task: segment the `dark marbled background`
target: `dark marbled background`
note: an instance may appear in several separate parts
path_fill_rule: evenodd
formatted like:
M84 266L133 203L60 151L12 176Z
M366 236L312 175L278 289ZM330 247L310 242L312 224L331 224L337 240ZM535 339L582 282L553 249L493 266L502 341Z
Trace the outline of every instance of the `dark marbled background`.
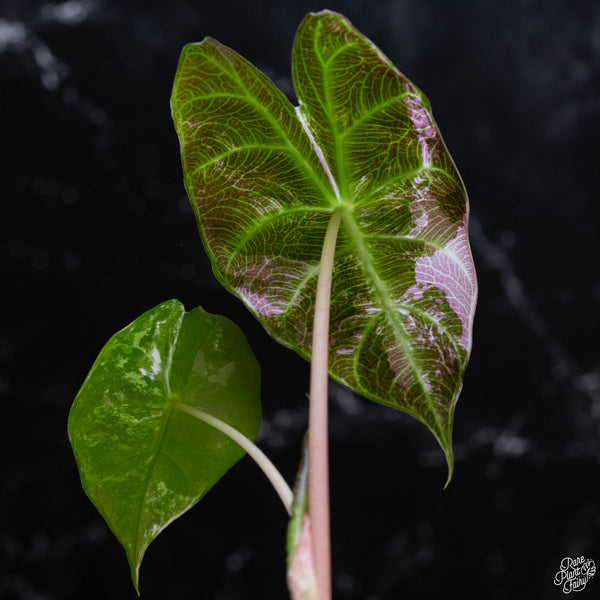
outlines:
M403 414L370 403L332 385L332 479L335 599L388 600L411 598L561 599L565 594L552 583L562 557L583 555L600 562L600 431L599 272L600 4L590 1L330 1L327 7L344 13L429 95L440 128L469 190L472 208L472 244L481 285L473 354L455 419L456 469L452 485L444 492L445 468L441 451L425 428ZM134 599L124 553L82 491L65 430L69 406L100 348L112 334L144 311L169 298L227 315L245 330L263 366L264 425L258 442L292 481L306 421L307 364L272 341L237 300L221 289L211 274L182 185L178 145L169 114L170 90L181 46L210 35L235 48L291 93L290 55L294 32L305 12L325 7L309 0L285 2L72 0L60 3L0 0L1 267L4 305L0 351L1 376L0 599ZM285 599L284 562L285 515L276 497L251 460L245 458L194 508L151 544L141 570L142 599ZM599 597L600 575L578 597Z

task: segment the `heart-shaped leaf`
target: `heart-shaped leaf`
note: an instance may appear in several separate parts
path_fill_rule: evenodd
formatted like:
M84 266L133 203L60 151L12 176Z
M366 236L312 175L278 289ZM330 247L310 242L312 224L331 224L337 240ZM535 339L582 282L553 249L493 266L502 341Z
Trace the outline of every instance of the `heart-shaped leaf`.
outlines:
M467 237L468 202L466 192L434 121L426 98L376 47L339 14L325 11L305 17L298 30L293 51L293 79L300 106L295 109L271 81L242 57L213 39L186 46L182 52L172 98L173 117L181 144L185 182L215 274L224 286L241 298L274 338L310 358L316 280L325 231L333 211L343 211L335 257L331 300L329 365L331 376L369 399L407 411L427 425L445 450L450 472L453 464L451 441L453 412L471 347L471 332L477 291L475 273Z
M244 453L240 446L216 429L176 408L179 403L198 408L231 425L251 439L255 438L260 425L260 373L258 364L242 332L225 317L208 314L199 307L186 314L181 303L172 299L145 313L111 338L101 351L77 396L70 412L68 430L84 489L125 549L131 569L132 578L137 591L139 567L147 547L166 526L202 498L206 493Z

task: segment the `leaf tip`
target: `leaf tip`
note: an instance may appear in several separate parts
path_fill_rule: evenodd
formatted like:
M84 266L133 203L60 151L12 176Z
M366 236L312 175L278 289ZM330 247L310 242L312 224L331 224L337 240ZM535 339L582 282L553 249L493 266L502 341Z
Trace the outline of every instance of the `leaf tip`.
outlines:
M338 14L337 12L330 9L323 9L319 11L313 11L309 12L309 16L313 16L332 15L341 16L339 12Z
M139 564L136 566L132 565L131 568L131 576L133 585L136 593L139 598L141 596L139 586Z
M451 445L445 452L448 470L448 476L443 488L445 490L448 486L452 478L454 469L454 456L453 451Z

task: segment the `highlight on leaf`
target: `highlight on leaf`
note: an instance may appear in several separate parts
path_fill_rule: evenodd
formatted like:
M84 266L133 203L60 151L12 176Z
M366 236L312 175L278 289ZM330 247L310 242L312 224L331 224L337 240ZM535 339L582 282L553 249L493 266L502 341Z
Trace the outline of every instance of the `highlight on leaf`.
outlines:
M469 206L466 191L434 120L428 100L418 88L395 68L388 58L341 14L325 11L308 14L299 27L293 47L292 74L299 105L295 108L270 80L236 52L211 38L183 48L171 98L173 117L180 141L185 183L215 275L225 287L240 298L275 339L309 359L311 350L313 309L321 246L332 212L343 211L335 256L331 301L329 367L331 376L366 398L405 411L426 424L445 451L450 477L454 466L451 440L454 409L470 352L477 283L467 235Z

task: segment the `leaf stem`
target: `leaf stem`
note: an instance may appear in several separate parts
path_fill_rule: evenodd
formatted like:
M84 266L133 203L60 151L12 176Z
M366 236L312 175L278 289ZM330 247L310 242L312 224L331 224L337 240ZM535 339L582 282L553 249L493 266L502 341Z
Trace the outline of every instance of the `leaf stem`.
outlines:
M279 496L289 516L291 516L291 511L293 499L293 492L281 474L264 453L249 439L236 429L219 419L200 410L180 402L176 402L174 407L210 425L223 433L233 440L247 452L267 477Z
M334 257L338 231L343 212L340 208L333 212L327 228L322 250L316 293L312 343L309 402L308 467L308 511L312 526L313 552L318 592L318 600L331 600L331 553L330 530L328 437L328 372L330 304Z

